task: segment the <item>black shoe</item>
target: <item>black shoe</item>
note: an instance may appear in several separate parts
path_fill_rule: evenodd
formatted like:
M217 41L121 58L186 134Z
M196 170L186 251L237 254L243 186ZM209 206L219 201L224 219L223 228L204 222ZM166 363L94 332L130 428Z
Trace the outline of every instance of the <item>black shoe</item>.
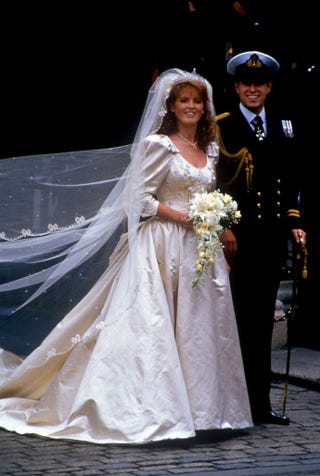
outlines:
M270 410L266 412L258 415L258 416L253 418L254 424L269 424L284 425L288 425L290 424L290 420L287 416L278 414L275 412L271 410Z

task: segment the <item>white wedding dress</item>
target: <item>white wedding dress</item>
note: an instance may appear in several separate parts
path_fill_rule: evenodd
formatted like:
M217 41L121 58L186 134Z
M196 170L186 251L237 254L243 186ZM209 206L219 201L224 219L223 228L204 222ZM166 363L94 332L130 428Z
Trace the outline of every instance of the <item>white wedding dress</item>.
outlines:
M204 276L203 283L191 288L197 254L197 240L194 232L174 223L153 216L141 222L138 237L130 249L135 267L134 274L130 271L127 234L123 235L111 257L109 266L89 292L64 318L29 356L22 359L5 350L1 351L0 398L0 427L22 434L36 434L52 438L79 440L97 443L142 443L159 440L194 437L196 430L217 429L239 429L249 427L252 423L226 264L222 249L218 254L209 276ZM212 189L215 185L215 167L218 151L214 144L209 148L206 167L196 168L185 160L167 136L152 135L146 139L146 196L145 215L155 215L156 208L155 193L158 200L172 207L185 210L191 192Z

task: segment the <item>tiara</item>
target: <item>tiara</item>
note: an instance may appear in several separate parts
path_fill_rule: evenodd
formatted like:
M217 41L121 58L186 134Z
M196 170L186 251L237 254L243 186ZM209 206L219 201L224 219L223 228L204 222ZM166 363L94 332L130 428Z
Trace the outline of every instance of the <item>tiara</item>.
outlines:
M200 82L206 85L206 79L197 73L195 68L191 71L193 72L188 72L182 71L178 74L177 78L173 81L173 85L174 84L184 81L193 81L195 80Z

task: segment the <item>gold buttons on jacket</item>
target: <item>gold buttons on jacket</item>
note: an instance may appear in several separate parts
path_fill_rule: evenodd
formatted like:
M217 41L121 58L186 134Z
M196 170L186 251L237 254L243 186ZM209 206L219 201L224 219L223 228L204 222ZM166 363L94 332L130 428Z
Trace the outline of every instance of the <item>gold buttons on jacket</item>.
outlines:
M257 214L256 216L259 221L261 221L265 219L265 205L264 201L263 194L261 191L257 191L259 192L256 192L256 201L255 205ZM281 202L280 198L281 196L281 192L280 188L276 187L275 194L273 202L273 212L274 218L275 216L277 220L280 220L282 216L281 211ZM277 179L276 183L278 187L281 183L281 179Z
M262 205L260 199L261 201L262 194L259 190L257 193L257 201L256 206L258 211L259 210L260 213L261 211ZM261 221L262 219L262 215L263 214L259 213L257 215L258 220Z

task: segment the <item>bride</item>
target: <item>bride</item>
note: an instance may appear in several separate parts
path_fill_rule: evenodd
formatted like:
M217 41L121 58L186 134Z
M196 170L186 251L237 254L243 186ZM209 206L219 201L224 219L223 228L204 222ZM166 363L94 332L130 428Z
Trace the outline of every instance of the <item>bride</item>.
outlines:
M215 139L215 124L211 85L198 74L175 69L162 72L150 89L142 117L132 145L109 149L2 160L0 164L0 173L5 177L1 220L8 228L0 234L1 267L10 272L0 285L0 291L6 298L7 319L16 319L23 324L27 316L39 327L48 331L26 356L4 347L0 354L0 427L22 434L36 434L52 438L79 440L97 443L143 443L161 440L193 437L198 430L247 428L252 423L226 263L222 248L218 250L214 263L196 286L192 286L198 252L198 242L188 211L188 203L194 193L215 190L218 151ZM49 313L54 314L51 323L45 322ZM20 178L23 188L17 185Z

